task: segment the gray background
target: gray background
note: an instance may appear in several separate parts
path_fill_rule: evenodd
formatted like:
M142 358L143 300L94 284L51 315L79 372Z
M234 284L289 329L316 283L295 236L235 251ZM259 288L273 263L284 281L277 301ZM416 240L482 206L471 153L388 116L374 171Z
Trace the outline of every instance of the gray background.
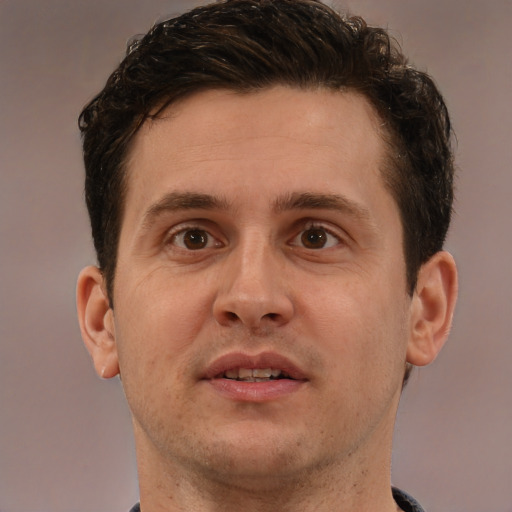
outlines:
M145 32L156 19L196 5L196 1L147 0L0 0L0 511L9 512L124 512L138 499L130 422L118 380L103 382L96 377L81 341L75 317L74 292L76 276L81 267L94 261L82 192L82 168L76 117L83 104L97 91L123 54L125 41L133 34ZM432 72L447 98L458 137L457 155L459 168L457 212L447 246L459 263L461 283L460 296L453 333L440 358L430 367L415 373L404 397L399 414L392 481L415 495L430 512L512 512L512 343L510 339L512 285L511 193L511 41L512 1L506 0L349 0L343 5L367 17L370 22L390 26L415 64Z

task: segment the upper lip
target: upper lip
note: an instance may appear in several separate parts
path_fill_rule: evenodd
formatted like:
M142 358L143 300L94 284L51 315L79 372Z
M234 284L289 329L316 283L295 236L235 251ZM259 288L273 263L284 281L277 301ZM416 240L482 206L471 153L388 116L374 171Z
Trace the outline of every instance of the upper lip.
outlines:
M240 368L255 369L262 369L269 368L282 370L291 378L297 380L306 380L306 373L302 370L289 359L283 355L273 352L263 352L255 355L251 355L239 352L235 353L229 353L219 357L209 364L204 374L204 379L211 379L222 376L226 371Z

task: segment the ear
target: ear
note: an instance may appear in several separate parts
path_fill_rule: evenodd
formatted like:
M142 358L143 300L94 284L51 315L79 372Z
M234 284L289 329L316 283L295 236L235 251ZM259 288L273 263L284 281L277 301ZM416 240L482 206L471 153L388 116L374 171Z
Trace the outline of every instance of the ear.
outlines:
M442 251L433 255L419 270L417 284L413 297L411 307L411 332L407 350L407 362L417 366L423 366L429 364L435 359L442 348L448 336L451 327L453 314L457 296L457 269L453 258L448 252Z
M97 267L90 266L83 269L80 273L77 284L77 309L82 338L92 358L97 374L103 378L112 378L119 373L118 357L116 344L113 311L110 307L103 275Z

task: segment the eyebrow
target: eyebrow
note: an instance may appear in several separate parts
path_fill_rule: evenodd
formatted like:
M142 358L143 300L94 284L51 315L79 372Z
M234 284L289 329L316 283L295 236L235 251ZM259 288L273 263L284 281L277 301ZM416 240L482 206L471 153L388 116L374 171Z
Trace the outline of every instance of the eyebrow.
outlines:
M349 215L357 219L369 221L371 217L369 212L366 208L351 200L341 195L335 194L311 193L307 192L299 193L295 192L279 197L273 202L273 211L278 214L286 211L311 209L316 210L335 210ZM172 192L165 195L159 200L148 208L144 215L141 229L146 230L153 224L154 220L164 213L185 210L212 210L227 211L231 209L230 205L226 199L208 194L189 192Z
M371 217L369 210L361 205L341 195L335 194L311 193L293 193L277 199L274 203L274 212L279 213L290 210L307 209L314 209L335 210L347 214L357 219L369 221Z
M157 217L165 213L169 212L194 209L199 210L229 210L229 205L225 199L207 194L188 192L173 192L165 195L157 202L150 206L150 208L145 212L142 223L142 228L145 229L149 227Z

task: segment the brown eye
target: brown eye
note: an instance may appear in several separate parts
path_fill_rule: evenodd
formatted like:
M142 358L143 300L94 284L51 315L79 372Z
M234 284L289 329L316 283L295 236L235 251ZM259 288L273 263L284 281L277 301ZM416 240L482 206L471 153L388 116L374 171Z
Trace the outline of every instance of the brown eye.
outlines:
M319 249L323 248L327 244L328 238L328 234L324 229L320 228L311 228L302 232L301 237L301 241L303 246L309 249Z
M205 231L199 230L191 230L184 233L183 240L184 244L187 248L192 250L197 249L201 249L207 246L208 240L208 235Z
M175 234L172 238L172 244L173 244L183 249L192 250L198 250L220 246L219 242L206 231L198 228L193 228L191 229L185 229Z
M322 226L323 225L308 224L299 232L298 232L294 238L289 241L290 245L303 248L309 250L313 250L330 249L343 244L343 238L337 235L333 228L332 230Z

